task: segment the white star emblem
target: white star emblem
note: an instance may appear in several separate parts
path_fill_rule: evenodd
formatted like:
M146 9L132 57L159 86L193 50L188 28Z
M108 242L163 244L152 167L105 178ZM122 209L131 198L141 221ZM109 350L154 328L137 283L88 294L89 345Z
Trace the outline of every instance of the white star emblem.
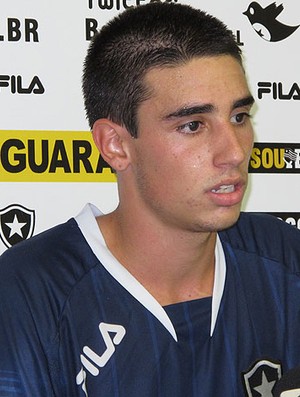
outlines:
M21 230L26 224L26 223L19 222L16 213L13 220L13 222L9 223L5 223L5 225L9 227L11 229L10 232L9 238L16 234L23 238L23 234Z
M272 390L276 381L268 381L264 371L262 373L262 381L261 385L254 388L262 397L273 397Z

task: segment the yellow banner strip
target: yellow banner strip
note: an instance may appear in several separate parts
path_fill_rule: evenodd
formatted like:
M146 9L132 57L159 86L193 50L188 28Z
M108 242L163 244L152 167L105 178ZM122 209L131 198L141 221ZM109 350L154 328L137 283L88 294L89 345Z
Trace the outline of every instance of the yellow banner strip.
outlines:
M102 159L93 141L91 132L87 131L50 131L28 130L0 130L0 182L116 182L116 177L109 165Z

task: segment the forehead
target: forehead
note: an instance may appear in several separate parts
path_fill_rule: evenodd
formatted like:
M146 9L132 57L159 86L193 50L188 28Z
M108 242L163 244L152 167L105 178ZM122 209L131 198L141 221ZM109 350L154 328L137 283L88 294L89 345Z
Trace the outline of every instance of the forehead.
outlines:
M222 56L199 58L195 58L184 64L172 67L155 68L147 72L145 76L144 81L150 93L149 99L145 101L144 105L155 104L161 108L166 108L175 106L179 106L184 103L212 103L217 107L249 95L249 90L242 65L232 56L222 55Z

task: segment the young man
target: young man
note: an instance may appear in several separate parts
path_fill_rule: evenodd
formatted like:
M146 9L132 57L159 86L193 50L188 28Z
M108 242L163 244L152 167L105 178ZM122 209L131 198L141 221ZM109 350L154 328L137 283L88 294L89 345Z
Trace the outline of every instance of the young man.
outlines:
M94 206L88 206L75 218L5 252L0 260L0 396L179 397L210 397L272 396L273 387L283 372L300 364L300 341L298 335L300 299L299 266L300 261L299 232L274 218L240 213L240 208L247 182L247 171L253 140L250 112L253 100L246 82L239 49L231 33L220 21L188 6L166 3L153 3L126 11L102 29L92 42L86 59L83 84L86 108L95 142L104 159L117 171L120 205L111 213L103 216Z

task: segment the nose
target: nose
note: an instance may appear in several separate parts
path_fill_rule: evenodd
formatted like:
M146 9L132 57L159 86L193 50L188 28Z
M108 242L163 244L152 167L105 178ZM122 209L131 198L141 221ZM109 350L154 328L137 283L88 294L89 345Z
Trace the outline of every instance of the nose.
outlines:
M221 126L219 126L216 136L215 141L215 150L214 162L215 166L220 167L228 168L233 167L237 167L246 161L248 162L253 143L253 136L252 127L250 130L249 128L245 129L238 126L233 125L230 123L225 123Z

